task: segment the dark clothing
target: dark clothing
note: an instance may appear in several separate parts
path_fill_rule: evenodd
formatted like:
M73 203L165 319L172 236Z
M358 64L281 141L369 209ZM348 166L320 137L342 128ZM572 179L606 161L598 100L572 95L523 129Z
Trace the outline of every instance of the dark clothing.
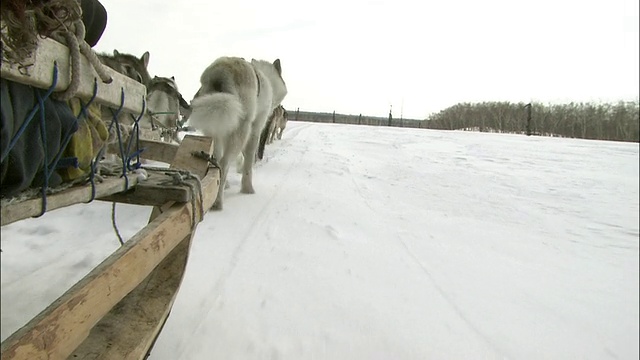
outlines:
M43 185L47 176L44 172L46 162L49 172L48 186L53 187L60 185L63 181L62 176L51 167L69 168L69 164L63 162L78 160L73 158L64 158L56 165L55 158L63 152L68 140L78 129L79 123L67 103L48 98L43 100L46 129L46 143L42 140L41 127L41 112L40 108L10 150L10 143L26 120L27 116L39 104L38 95L43 97L47 91L0 78L0 154L1 158L0 169L0 197L11 197L26 189ZM95 46L105 30L107 19L106 10L98 0L81 0L82 18L86 31L85 40L91 47Z
M78 130L78 121L66 103L47 98L44 102L44 111L46 122L46 135L47 139L46 148L43 144L41 133L40 111L38 111L17 141L14 147L9 151L9 145L32 109L38 103L37 92L44 96L47 90L42 90L0 78L0 102L1 106L0 127L0 155L2 159L0 166L0 197L13 196L30 187L41 186L45 181L44 166L46 159L51 175L48 182L50 187L59 186L62 182L62 177L56 172L51 170L55 157L61 152L66 138ZM45 159L45 147L47 154Z
M82 16L82 20L85 26L86 31L85 36L85 40L91 47L95 46L106 28L107 18L107 12L101 3L97 0L81 0Z

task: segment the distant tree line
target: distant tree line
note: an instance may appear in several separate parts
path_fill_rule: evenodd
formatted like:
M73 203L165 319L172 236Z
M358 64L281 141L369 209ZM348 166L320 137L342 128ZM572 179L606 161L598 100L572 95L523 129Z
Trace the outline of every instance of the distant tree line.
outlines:
M425 128L436 129L458 130L462 129L487 132L527 133L537 135L592 139L640 142L640 105L638 101L632 102L621 101L615 104L605 103L575 103L551 105L546 105L539 103L531 103L529 109L526 103L494 102L472 103L461 103L443 110L429 117L425 123ZM527 121L529 110L531 119Z

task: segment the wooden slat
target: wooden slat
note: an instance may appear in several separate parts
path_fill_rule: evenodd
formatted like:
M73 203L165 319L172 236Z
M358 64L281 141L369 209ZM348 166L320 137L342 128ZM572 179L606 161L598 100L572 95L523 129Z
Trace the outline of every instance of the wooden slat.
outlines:
M42 207L42 198L39 197L21 202L2 206L0 214L0 221L2 226L27 218L40 215ZM92 189L91 184L81 186L75 186L63 191L47 196L47 212L56 209L80 203L91 201ZM102 197L127 190L124 177L116 177L107 179L101 183L96 182L96 198ZM134 175L128 175L128 185L130 189L137 184L137 177Z
M84 340L93 326L118 302L128 293L135 288L190 230L191 217L189 206L178 205L164 213L141 231L57 300L25 326L2 343L2 358L23 359L46 359L50 358L61 359L65 358Z
M168 202L150 223L47 308L4 341L1 346L1 358L6 359L36 359L67 358L75 350L87 350L81 358L99 358L95 346L79 346L86 340L86 344L100 344L103 353L105 344L110 350L105 352L106 359L143 358L151 346L168 314L181 280L195 226L192 222L192 212L194 208L191 203L175 204ZM198 174L207 172L208 162L190 156L191 152L204 149L212 151L213 143L210 138L193 137L186 138L176 155L176 166L182 164ZM202 181L202 209L209 209L215 200L220 178L219 169L211 169ZM130 329L127 338L138 338L133 341L113 343L114 331L107 331L109 322L121 323L132 322L125 328ZM204 214L197 213L196 222L200 222ZM166 279L174 284L164 289Z
M175 204L161 214L115 252L42 312L3 342L1 348L1 358L6 359L63 359L68 357L82 342L88 335L91 328L101 319L121 300L148 276L151 272L191 231L191 204ZM203 197L205 209L209 208L215 199L215 194L219 181L219 176L214 172L203 180Z
M212 154L213 150L213 143L212 139L204 136L186 135L183 140L179 148L174 161L172 162L170 167L187 170L202 177L206 169L198 168L203 164L208 162L201 159L192 157L191 153L195 151L200 151L206 148L205 153ZM159 208L155 207L152 212L150 217L150 221L159 214ZM208 210L211 205L209 207L205 207L204 211Z
M179 145L174 144L165 142L149 140L144 140L140 139L140 148L144 149L140 156L146 159L163 162L170 164L172 162L176 155Z
M90 358L95 359L144 359L168 316L183 277L194 231L187 235L170 255L139 285L106 315L91 331L90 335L69 358L78 359ZM213 142L208 138L186 136L179 149L171 167L183 163L186 169L201 176L206 176L203 181L203 209L208 209L213 203L219 184L219 170L208 168L207 162L191 156L191 151L203 150L211 154ZM150 222L154 220L172 206L170 202L161 207L156 207Z
M200 158L196 158L191 155L192 152L203 151L208 154L212 154L213 150L213 141L210 137L191 135L186 135L178 149L175 158L171 163L170 167L173 168L185 170L197 175L201 178L203 178L207 172L208 168L204 167L205 163L208 167L208 162Z
M69 359L82 359L103 360L138 359L142 358L147 354L169 313L180 286L187 262L191 241L191 236L187 236L140 285L129 294L119 303L92 329L90 334L84 342L72 353Z
M61 91L68 88L71 76L69 50L66 46L48 38L39 38L38 46L29 59L23 60L23 64L34 64L27 68L28 74L24 74L25 69L20 69L18 65L3 61L0 68L0 76L6 79L44 89L48 89L53 82L54 60L58 65L58 80L54 91ZM97 102L117 109L121 102L121 89L124 89L125 97L123 109L128 112L137 115L142 112L143 99L146 99L146 87L138 82L114 71L110 67L106 69L113 79L112 83L108 84L103 83L87 59L81 55L81 75L80 84L77 96L86 100L90 99L93 93L94 79L98 80Z
M100 198L100 200L141 205L147 205L160 206L170 201L175 202L191 202L191 189L185 185L177 186L165 185L166 181L171 180L170 176L156 172L152 172L146 181L139 183L137 187L127 192L115 194ZM187 135L180 146L156 141L140 141L141 148L145 148L143 155L150 149L152 157L145 156L145 158L160 161L159 157L166 159L172 155L170 168L185 170L198 175L202 178L207 171L208 165L206 161L191 156L191 151L212 151L209 147L209 138L200 136Z
M204 150L206 154L213 154L213 142L211 138L199 136L186 135L179 148L175 158L171 164L171 168L177 168L190 171L202 178L209 172L216 178L215 184L210 189L203 186L202 200L202 211L201 218L203 218L205 213L212 205L217 195L218 187L220 184L220 174L219 169L210 169L208 161L190 156L192 152ZM136 333L140 339L140 343L145 345L127 349L123 346L118 346L122 349L118 356L125 352L126 358L141 360L145 359L150 351L166 320L175 299L175 294L168 302L162 317L155 323L147 321L146 331L141 331ZM161 207L155 207L150 217L150 222L159 216L170 203L170 202ZM195 228L192 233L184 239L188 247L184 256L188 257L193 237L195 233ZM107 358L115 360L121 358L116 356ZM184 274L180 273L180 283ZM176 294L179 287L179 283L176 289ZM187 261L185 257L185 267Z
M152 206L160 206L170 201L175 202L189 202L192 198L192 190L186 185L176 185L164 184L172 181L172 177L161 171L148 171L149 178L144 181L137 184L136 187L128 191L114 194L104 197L99 198L98 200L139 205ZM188 180L195 186L196 180Z

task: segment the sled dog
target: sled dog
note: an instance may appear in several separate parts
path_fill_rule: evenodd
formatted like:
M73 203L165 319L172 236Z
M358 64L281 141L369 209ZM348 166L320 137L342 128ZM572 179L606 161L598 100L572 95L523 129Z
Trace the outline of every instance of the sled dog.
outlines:
M287 88L282 76L281 60L277 59L272 63L267 61L253 59L249 62L239 57L221 57L214 61L201 75L201 86L191 104L191 113L188 121L191 126L214 139L214 154L221 169L221 180L217 196L212 208L220 211L223 207L223 195L230 164L242 152L244 159L242 170L241 193L254 193L252 178L253 166L260 136L269 116L287 95Z
M151 80L150 74L147 69L150 55L148 51L140 57L125 53L120 52L114 48L113 54L101 53L97 54L98 58L103 64L119 73L124 75L148 87ZM134 117L139 114L129 114L122 112L118 116L118 120L125 143L134 121ZM113 119L113 109L103 106L101 109L102 119ZM143 119L140 123L141 128L148 129L152 127L149 117ZM110 144L107 152L118 155L119 151L117 144ZM110 135L111 140L116 138L116 131L114 126Z
M147 88L147 107L148 113L155 125L159 125L162 129L164 141L169 142L173 140L179 143L178 131L180 118L183 109L188 109L189 105L183 98L178 89L177 85L173 76L169 78L155 76L150 82Z
M122 53L114 49L113 56L105 53L98 54L98 57L102 63L118 72L131 78L141 83L147 87L152 79L147 69L150 55L148 51L146 52L139 58L130 54Z
M257 160L262 160L264 155L265 146L272 143L274 139L278 125L285 109L280 105L275 108L271 115L269 117L263 129L260 137L259 142L258 148L256 156Z
M275 132L278 140L281 140L283 132L286 127L288 120L288 112L283 107L283 113L279 120L278 124L276 126Z

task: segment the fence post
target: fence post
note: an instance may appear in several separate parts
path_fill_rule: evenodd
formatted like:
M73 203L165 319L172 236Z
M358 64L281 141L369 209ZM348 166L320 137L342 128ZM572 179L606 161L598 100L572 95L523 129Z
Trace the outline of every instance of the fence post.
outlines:
M335 123L335 109L333 112L332 119L333 123Z
M295 121L296 121L298 120L299 108L296 109L295 117Z
M531 136L532 135L531 130L532 109L532 105L531 103L527 103L529 104L525 105L525 109L527 110L527 115L526 130L526 134L527 136Z

